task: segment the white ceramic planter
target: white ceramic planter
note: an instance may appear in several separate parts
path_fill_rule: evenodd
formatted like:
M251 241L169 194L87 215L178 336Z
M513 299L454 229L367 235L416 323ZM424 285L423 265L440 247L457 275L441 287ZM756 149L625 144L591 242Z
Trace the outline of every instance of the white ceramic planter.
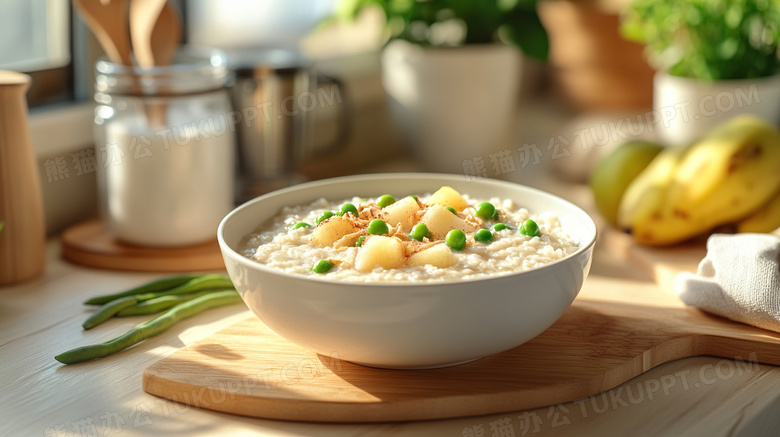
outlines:
M403 41L393 41L384 50L382 56L382 77L393 115L405 138L426 169L439 172L462 173L464 160L481 156L488 163L488 154L507 147L506 139L510 129L520 82L520 52L513 47L500 45L484 45L453 48L426 48Z
M776 125L780 122L780 75L763 78L740 80L729 80L710 82L673 76L660 72L654 77L654 105L655 127L658 139L664 143L672 145L684 145L691 142L713 127L735 116L747 113L754 114Z

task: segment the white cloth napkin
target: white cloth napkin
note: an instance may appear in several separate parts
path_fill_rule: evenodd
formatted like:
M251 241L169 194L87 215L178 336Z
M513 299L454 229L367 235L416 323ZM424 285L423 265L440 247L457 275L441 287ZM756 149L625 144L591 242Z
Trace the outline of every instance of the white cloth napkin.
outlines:
M713 234L707 241L707 256L699 263L697 274L685 273L679 274L675 280L675 291L685 303L727 318L762 328L780 332L780 237L768 234Z

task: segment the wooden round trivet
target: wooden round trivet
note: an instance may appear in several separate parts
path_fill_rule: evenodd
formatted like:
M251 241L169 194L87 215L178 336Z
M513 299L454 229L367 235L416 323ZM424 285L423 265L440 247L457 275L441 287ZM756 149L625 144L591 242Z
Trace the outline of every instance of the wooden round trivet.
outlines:
M180 272L224 269L224 264L218 244L216 240L199 245L180 248L154 248L129 245L116 240L100 220L96 219L77 224L65 230L61 235L62 247L62 255L67 261L86 266L106 269L145 272Z

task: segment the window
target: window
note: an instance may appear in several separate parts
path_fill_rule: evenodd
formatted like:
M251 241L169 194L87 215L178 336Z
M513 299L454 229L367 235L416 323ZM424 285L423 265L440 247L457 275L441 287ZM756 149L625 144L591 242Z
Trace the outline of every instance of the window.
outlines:
M71 26L71 8L68 0L0 0L0 69L13 70L27 73L32 76L33 83L27 95L30 107L74 99Z
M334 12L337 0L232 0L228 3L221 0L187 0L189 39L193 44L210 46L226 49L241 47L256 47L260 46L280 48L297 48L299 43L321 20Z

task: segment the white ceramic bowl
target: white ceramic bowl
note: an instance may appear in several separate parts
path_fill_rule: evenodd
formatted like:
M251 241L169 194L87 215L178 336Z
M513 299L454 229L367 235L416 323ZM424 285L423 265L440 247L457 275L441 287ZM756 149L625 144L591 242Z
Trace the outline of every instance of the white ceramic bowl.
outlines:
M225 217L218 228L218 238L228 273L248 307L268 326L287 340L318 353L369 366L388 368L430 368L459 364L513 348L535 337L553 324L570 305L578 293L589 270L597 228L587 213L569 202L542 191L511 183L492 180L466 182L462 175L397 173L353 176L305 183L266 194L241 205ZM330 281L322 277L305 277L274 270L242 256L238 251L242 239L285 206L309 203L321 197L336 201L353 196L375 197L385 193L422 193L434 191L444 184L475 198L510 198L533 213L552 212L558 215L563 228L581 247L567 257L537 269L485 279L428 283L350 283Z

